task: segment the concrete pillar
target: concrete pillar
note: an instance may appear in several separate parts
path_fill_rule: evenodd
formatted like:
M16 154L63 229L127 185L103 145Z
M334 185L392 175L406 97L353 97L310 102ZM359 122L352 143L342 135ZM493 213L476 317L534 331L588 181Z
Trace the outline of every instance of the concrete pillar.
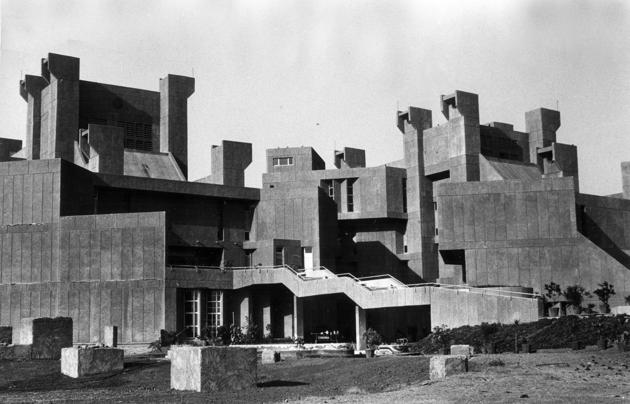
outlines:
M266 292L261 296L262 318L262 335L265 336L272 334L271 321L271 300L268 292Z
M166 287L164 297L164 305L165 309L164 314L164 329L168 331L175 331L178 329L177 318L177 311L178 307L177 296L177 289L172 287Z
M300 337L304 338L303 305L303 299L293 295L293 337L296 338Z
M194 78L184 76L172 75L167 75L167 77L160 79L160 115L159 152L170 152L177 162L184 176L187 178L187 99L193 94L195 86Z
M362 337L366 330L366 311L359 306L355 306L355 327L356 349L358 351L366 349L365 339Z
M45 159L62 158L70 162L74 162L74 142L78 133L79 123L79 88L80 62L78 58L49 53L47 58L42 60L42 75L50 84L42 90L41 97L40 158Z
M539 108L525 113L526 132L529 132L529 144L530 162L537 164L538 160L537 149L549 146L556 141L556 132L561 124L559 111L552 110L544 108Z
M29 160L40 158L41 115L41 91L49 84L43 77L30 75L26 75L24 79L20 81L20 93L24 100L28 103L27 116L27 130L25 146L25 152L24 157Z
M243 332L246 332L246 327L248 324L248 318L253 321L252 317L251 306L252 308L251 293L248 291L243 291L241 295L239 296L240 300L239 309L240 307L239 314L239 325L243 330Z

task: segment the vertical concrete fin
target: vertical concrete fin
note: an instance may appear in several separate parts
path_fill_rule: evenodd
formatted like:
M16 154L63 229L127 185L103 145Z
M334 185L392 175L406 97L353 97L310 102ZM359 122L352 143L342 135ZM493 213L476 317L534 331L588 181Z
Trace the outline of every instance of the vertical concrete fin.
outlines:
M80 62L78 58L49 53L47 58L43 59L41 65L42 77L50 84L43 89L41 103L40 158L44 159L61 158L71 162L74 160L74 142L78 136L79 116L79 84Z
M183 174L187 178L187 100L194 93L195 85L194 78L169 74L164 78L160 78L160 152L170 152L174 157L178 163Z
M530 162L537 163L537 149L549 146L556 141L556 132L561 124L559 111L542 108L538 108L525 113L526 131L529 135Z
M27 160L40 159L41 119L41 96L42 90L49 84L43 77L31 75L26 75L24 79L20 81L20 93L23 99L28 103L27 112L27 128L25 149L24 156Z

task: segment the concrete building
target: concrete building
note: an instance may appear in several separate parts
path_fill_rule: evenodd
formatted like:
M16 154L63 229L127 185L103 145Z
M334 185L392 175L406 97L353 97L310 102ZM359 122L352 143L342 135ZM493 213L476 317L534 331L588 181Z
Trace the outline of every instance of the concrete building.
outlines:
M118 325L120 343L144 343L157 339L160 329L185 331L189 337L216 332L218 326L258 324L261 332L274 338L304 337L308 341L324 331L338 331L341 339L362 342L361 334L370 325L390 340L400 337L418 339L435 326L536 320L541 314L541 301L531 292L540 292L546 283L580 284L592 291L604 279L615 285L619 298L630 292L627 251L630 241L623 224L630 219L630 202L620 197L589 196L578 192L577 147L556 142L560 114L543 108L527 112L525 132L503 123L480 124L478 95L459 91L441 98L442 112L449 122L433 127L431 111L414 107L396 114L405 154L401 160L377 167L366 167L365 151L353 147L334 152L334 169L327 169L323 159L310 147L268 149L262 189L244 187L244 171L252 160L252 144L225 140L210 150L211 172L195 182L187 180L187 100L194 92L193 78L169 75L160 80L158 92L80 81L78 58L52 54L42 60L41 76L26 76L19 89L28 106L26 140L0 139L0 252L0 324L16 324L24 317L63 315L73 317L75 342L99 342L106 326Z

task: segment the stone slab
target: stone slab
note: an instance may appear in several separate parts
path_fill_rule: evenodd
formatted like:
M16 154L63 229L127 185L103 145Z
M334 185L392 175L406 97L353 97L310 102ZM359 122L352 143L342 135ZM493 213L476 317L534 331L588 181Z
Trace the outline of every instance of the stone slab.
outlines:
M90 347L86 348L78 347L70 347L61 349L61 373L74 378L78 378L86 376L117 371L122 371L124 367L124 351L121 349L105 347Z
M255 348L213 347L173 346L169 352L171 363L171 388L177 390L188 390L200 392L205 392L248 389L256 387L257 373L257 352Z
M57 360L61 358L61 349L65 347L71 347L73 334L72 329L73 325L71 317L58 317L56 318L23 318L20 323L19 344L24 345L31 345L31 359L48 359Z
M261 363L264 364L268 364L275 363L279 361L280 361L280 353L276 351L270 350L263 350L261 354Z
M474 352L474 348L472 346L468 345L451 345L450 350L450 354L453 355L461 356L465 356L469 358L473 356Z
M116 326L105 326L103 332L103 344L108 347L117 347L118 345L118 327Z
M12 342L12 335L13 331L11 326L0 326L0 344L11 344Z
M31 359L31 345L9 345L7 346L0 346L0 361L3 360L18 361Z
M468 371L468 360L467 356L459 355L437 355L430 358L430 380L440 380L455 374L464 373Z

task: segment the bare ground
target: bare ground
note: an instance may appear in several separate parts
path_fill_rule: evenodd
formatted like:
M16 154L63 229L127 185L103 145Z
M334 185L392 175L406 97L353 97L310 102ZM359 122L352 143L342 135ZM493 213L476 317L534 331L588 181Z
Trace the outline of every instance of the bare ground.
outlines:
M333 358L307 359L259 366L257 388L248 391L213 393L174 392L170 390L170 366L169 362L135 357L127 359L124 372L77 380L61 375L59 361L0 362L0 402L140 402L144 403L165 402L273 402L340 403L475 402L612 402L630 401L630 353L621 353L611 349L606 351L555 352L551 353L483 355L471 359L469 373L450 377L435 383L428 380L428 357L386 357L370 359Z

